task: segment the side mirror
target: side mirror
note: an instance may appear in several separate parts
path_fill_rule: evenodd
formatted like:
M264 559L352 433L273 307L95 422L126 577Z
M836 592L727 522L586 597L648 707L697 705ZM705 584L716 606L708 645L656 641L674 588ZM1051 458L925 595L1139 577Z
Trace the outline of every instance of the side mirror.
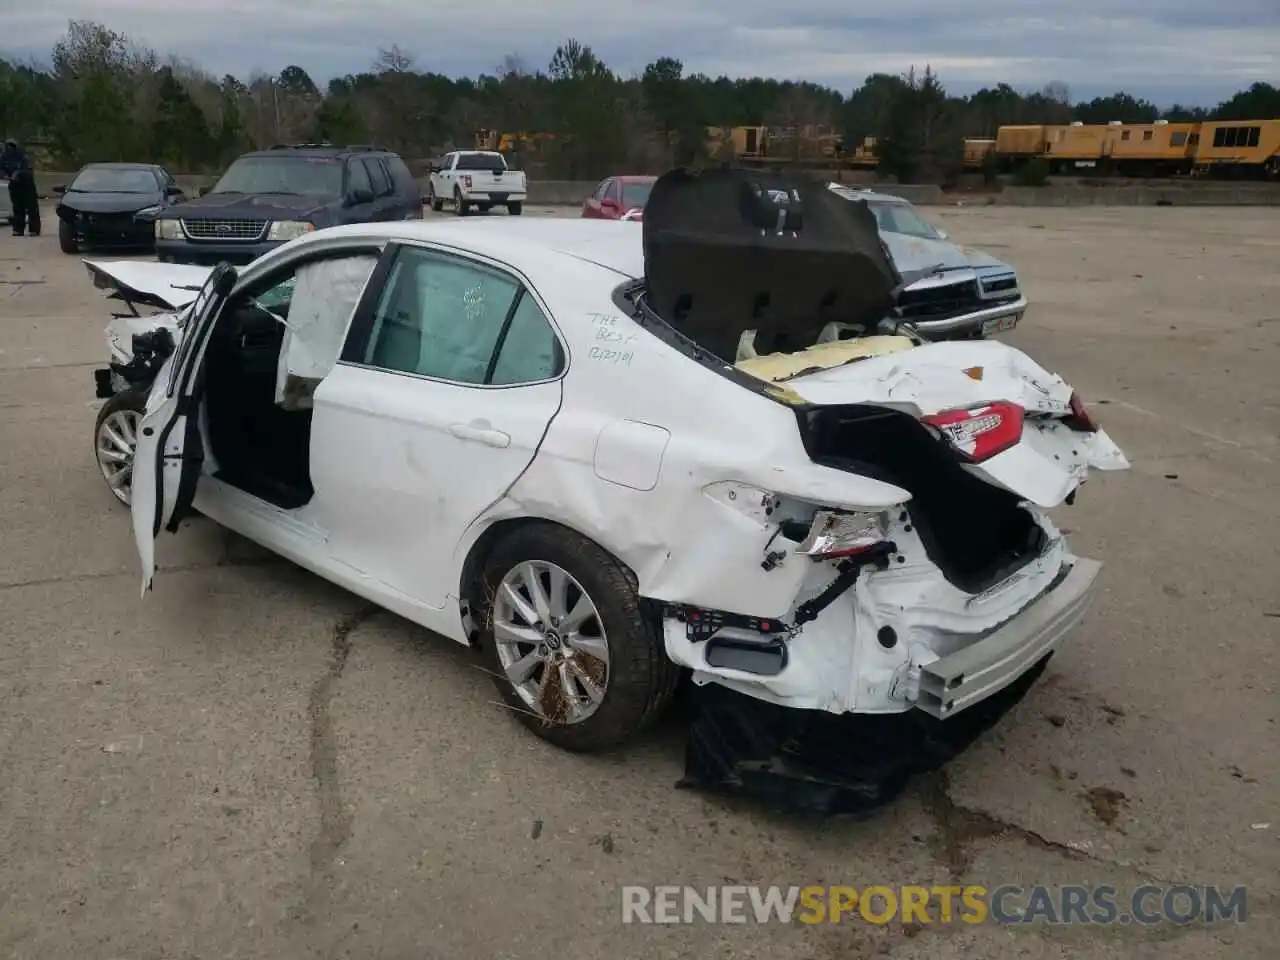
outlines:
M67 192L68 186L67 184L59 184L53 186L51 189L52 193L59 196L63 195Z
M198 187L198 196L203 197L210 193L212 189L212 185L206 185Z
M167 184L165 191L166 195L172 197L185 195L183 190L178 184Z
M360 204L373 202L375 198L373 192L366 188L354 188L346 196L344 205L348 207Z

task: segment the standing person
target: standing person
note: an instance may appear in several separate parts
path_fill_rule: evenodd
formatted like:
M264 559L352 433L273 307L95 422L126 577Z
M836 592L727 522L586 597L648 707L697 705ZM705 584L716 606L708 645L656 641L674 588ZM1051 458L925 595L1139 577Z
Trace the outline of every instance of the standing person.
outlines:
M14 236L22 236L26 231L32 236L39 236L41 229L39 202L32 164L29 157L14 139L7 139L0 155L0 176L8 179L8 187L12 210L12 221Z

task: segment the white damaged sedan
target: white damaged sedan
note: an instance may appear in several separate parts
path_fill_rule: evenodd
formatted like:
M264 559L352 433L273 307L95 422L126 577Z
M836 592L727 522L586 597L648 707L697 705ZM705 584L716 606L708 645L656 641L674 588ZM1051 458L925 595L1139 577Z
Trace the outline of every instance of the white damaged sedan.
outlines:
M924 741L959 747L1016 699L1087 612L1100 564L1074 555L1047 511L1073 499L1091 471L1124 469L1128 462L1065 382L1002 342L923 343L909 333L842 340L830 333L886 316L903 285L866 206L765 174L723 170L696 176L673 171L655 184L643 224L567 220L373 223L314 232L237 269L87 261L96 283L132 302L170 306L173 313L112 323L113 364L98 373L99 395L138 418L101 467L131 508L146 592L156 572L156 538L194 510L379 605L483 653L512 712L542 737L573 750L606 747L630 738L662 713L683 674L694 680L688 779L701 785L752 789L768 782L854 792L890 778L865 749L849 760L849 734L829 724L876 717L894 725L893 769L902 767L897 735L908 727Z

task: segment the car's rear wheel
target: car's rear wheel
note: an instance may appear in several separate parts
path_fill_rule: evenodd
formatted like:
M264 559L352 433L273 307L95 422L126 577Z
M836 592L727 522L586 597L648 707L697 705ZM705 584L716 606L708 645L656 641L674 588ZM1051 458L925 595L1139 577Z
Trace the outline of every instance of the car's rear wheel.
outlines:
M681 671L667 657L657 621L645 612L633 575L611 555L586 538L549 522L523 526L499 542L484 565L480 587L480 643L502 697L526 726L548 741L570 750L592 750L616 745L634 736L660 715L674 692Z
M95 427L95 453L100 470L112 494L125 505L130 505L132 473L138 428L145 409L145 395L133 390L120 393L108 399L99 411Z
M455 188L454 195L455 211L458 216L466 216L469 212L469 205L462 195L460 189Z
M66 254L74 254L78 252L78 244L75 235L75 231L73 226L65 221L59 221L58 230L58 238L61 251Z
M507 204L508 214L512 216L518 216L522 214L523 210L523 202L519 201L514 201Z

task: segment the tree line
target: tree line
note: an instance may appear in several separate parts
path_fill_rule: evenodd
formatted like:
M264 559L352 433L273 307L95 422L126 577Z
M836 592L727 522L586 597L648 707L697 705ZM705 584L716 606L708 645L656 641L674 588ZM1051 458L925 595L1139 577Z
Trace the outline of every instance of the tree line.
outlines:
M65 170L89 161L136 160L160 162L179 172L216 172L245 150L288 142L379 143L413 162L472 145L475 130L555 133L535 151L522 151L520 164L542 176L589 179L619 171L655 171L705 158L708 126L827 127L851 147L871 135L881 140L882 170L905 180L938 180L957 170L964 137L991 137L1004 124L1280 118L1280 88L1259 81L1214 108L1178 105L1165 109L1122 92L1073 104L1066 84L1052 83L1032 93L1001 83L964 97L950 96L933 71L872 75L849 94L815 83L688 74L678 58L658 57L637 76L622 77L580 40L565 40L541 69L512 54L491 72L474 78L453 78L418 67L412 54L397 46L378 50L367 71L330 79L323 85L296 64L276 74L217 78L190 62L168 57L96 21L72 20L45 64L0 62L0 131L46 153L45 163Z

